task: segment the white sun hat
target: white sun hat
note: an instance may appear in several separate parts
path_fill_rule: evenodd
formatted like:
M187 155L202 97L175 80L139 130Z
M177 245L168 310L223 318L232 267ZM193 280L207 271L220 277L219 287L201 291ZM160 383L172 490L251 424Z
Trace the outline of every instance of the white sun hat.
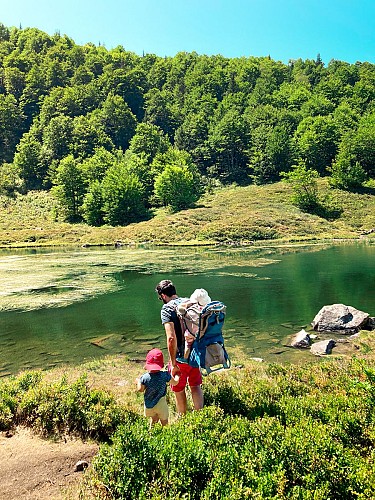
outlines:
M190 301L198 303L200 306L204 306L210 302L211 302L211 298L209 297L208 293L205 289L201 288L195 290L190 297Z

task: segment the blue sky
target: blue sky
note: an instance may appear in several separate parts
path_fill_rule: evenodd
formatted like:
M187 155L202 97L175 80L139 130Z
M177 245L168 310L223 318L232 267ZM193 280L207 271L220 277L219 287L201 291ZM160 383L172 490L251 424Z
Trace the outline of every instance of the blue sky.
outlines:
M57 32L68 35L78 44L92 43L105 45L108 50L120 44L127 50L137 53L153 53L159 56L172 56L181 51L195 51L199 54L221 54L227 57L270 56L285 63L292 59L315 59L318 53L326 65L332 58L353 63L358 61L375 63L375 0L184 0L56 0L0 0L0 22L8 26L36 27L50 34Z

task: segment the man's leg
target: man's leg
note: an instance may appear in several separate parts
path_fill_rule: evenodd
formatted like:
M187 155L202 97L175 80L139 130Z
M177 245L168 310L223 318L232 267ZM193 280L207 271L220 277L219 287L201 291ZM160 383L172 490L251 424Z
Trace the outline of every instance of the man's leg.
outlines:
M183 390L175 393L176 402L177 412L182 415L186 413L187 409L187 402L186 393L185 389Z
M202 375L199 368L194 367L190 367L188 379L191 392L193 401L194 409L199 410L203 408L204 400L203 392L201 387L202 381Z
M204 398L203 393L201 385L197 386L190 387L194 406L195 410L199 410L203 408L204 402Z

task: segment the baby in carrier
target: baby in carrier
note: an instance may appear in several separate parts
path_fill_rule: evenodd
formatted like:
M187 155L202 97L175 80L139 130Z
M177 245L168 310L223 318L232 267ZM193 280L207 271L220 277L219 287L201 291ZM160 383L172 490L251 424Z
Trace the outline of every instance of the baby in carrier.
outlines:
M202 310L211 300L206 290L202 288L194 290L188 301L183 302L177 306L177 313L180 319L185 340L184 353L184 359L188 360L190 353L191 347L199 330L199 324L200 314Z

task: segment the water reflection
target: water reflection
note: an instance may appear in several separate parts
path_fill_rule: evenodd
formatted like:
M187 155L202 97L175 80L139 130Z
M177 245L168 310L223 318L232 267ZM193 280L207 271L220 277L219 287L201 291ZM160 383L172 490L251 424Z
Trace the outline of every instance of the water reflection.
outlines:
M250 355L264 358L271 361L309 357L309 353L292 350L285 347L291 334L308 325L319 309L325 304L339 302L354 306L375 315L374 297L369 291L373 290L375 275L374 246L352 245L272 248L153 248L83 249L68 251L0 252L0 374L12 373L25 368L54 366L62 362L78 363L88 358L101 356L110 353L127 353L134 357L143 357L146 350L157 345L166 347L159 318L160 304L155 295L154 286L161 279L169 277L175 282L180 295L189 295L196 287L205 287L213 298L223 300L227 305L226 335L228 346L241 344Z

